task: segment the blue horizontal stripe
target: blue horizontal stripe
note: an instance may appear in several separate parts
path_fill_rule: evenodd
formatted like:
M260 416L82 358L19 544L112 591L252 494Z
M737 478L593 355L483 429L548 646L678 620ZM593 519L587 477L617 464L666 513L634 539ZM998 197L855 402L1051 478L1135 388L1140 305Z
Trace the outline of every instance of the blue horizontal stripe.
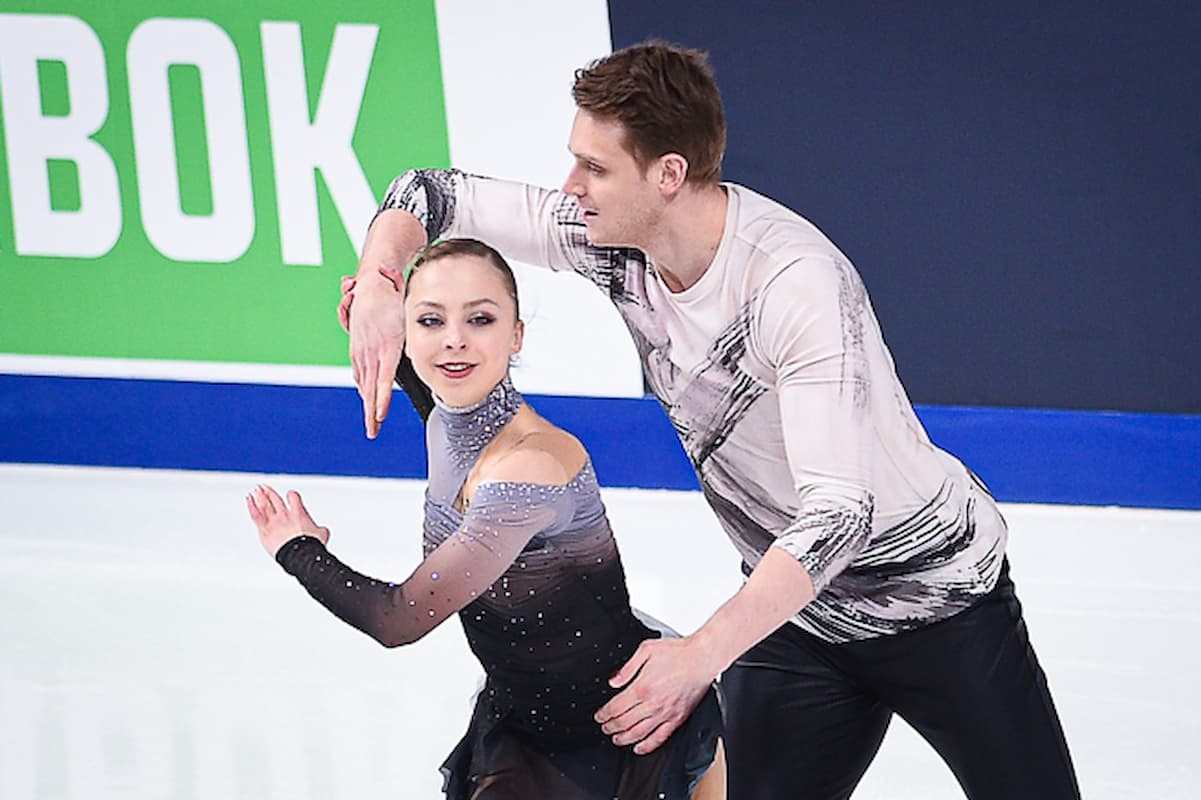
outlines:
M359 400L353 389L163 381L0 375L0 461L6 462L417 478L425 476L423 428L402 395L377 441L363 437ZM1201 509L1201 416L928 406L917 409L933 440L966 461L1003 501ZM696 489L696 480L666 417L654 400L529 396L529 402L545 416L578 436L590 450L601 482L608 486Z

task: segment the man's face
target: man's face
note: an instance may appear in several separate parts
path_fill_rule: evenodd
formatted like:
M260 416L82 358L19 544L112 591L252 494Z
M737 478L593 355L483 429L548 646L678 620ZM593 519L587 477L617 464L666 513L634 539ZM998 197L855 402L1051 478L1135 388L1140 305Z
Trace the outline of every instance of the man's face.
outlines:
M563 185L563 191L577 197L582 208L590 243L601 246L631 246L645 249L662 212L663 201L654 180L658 171L653 163L645 175L633 156L623 146L625 130L620 122L598 117L585 110L578 110L572 127L569 148L576 161Z

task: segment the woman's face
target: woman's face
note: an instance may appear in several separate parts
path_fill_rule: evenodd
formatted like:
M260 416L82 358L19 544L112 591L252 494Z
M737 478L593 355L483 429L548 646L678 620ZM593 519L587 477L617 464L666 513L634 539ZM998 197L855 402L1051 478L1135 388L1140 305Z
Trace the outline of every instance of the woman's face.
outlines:
M421 265L412 275L405 304L406 350L417 374L443 402L452 407L469 406L482 400L507 374L510 357L520 351L524 326L516 317L516 306L498 269L482 257L470 255L444 256Z

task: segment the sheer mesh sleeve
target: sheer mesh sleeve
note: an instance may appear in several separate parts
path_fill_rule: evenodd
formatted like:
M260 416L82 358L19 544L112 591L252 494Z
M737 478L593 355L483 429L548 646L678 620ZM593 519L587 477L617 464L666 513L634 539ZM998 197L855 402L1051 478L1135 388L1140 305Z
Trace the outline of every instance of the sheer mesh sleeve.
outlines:
M277 552L277 562L303 585L310 595L341 619L388 647L412 643L473 601L507 570L516 557L536 534L561 527L571 516L571 497L559 487L507 482L480 483L459 529L431 552L408 579L399 584L367 577L342 563L314 537L302 536L290 540Z

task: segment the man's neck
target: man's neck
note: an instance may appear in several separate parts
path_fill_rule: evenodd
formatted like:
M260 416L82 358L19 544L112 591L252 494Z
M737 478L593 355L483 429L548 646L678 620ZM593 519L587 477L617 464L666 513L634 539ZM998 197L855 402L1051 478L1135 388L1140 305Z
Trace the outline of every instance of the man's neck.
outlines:
M724 230L728 199L725 188L718 184L699 188L687 187L679 193L665 209L663 217L652 238L643 249L651 258L657 271L670 291L680 292L694 285L710 266L720 244Z

